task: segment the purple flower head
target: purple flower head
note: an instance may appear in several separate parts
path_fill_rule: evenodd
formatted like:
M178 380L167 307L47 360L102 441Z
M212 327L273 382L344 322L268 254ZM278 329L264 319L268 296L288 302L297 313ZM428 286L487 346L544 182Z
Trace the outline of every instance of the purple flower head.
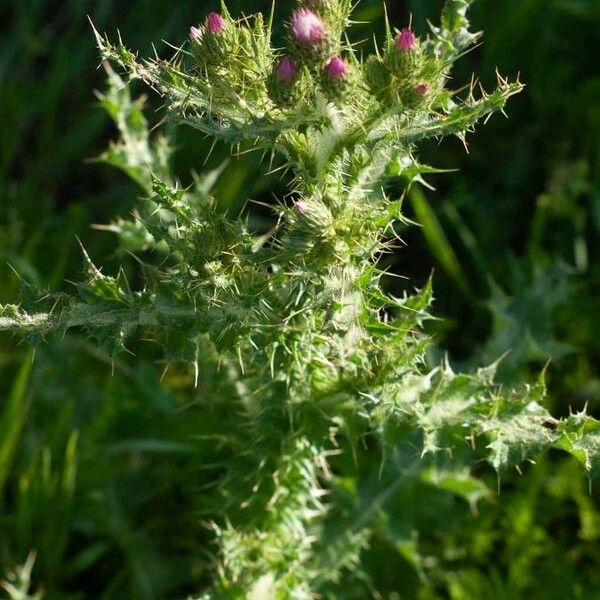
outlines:
M291 30L294 40L300 44L309 45L319 42L325 37L327 31L325 25L318 15L311 10L306 8L299 8L293 14L290 23Z
M202 38L202 34L203 34L202 30L200 27L192 26L189 31L189 37L192 43L200 43Z
M416 86L415 91L419 96L425 96L429 90L429 86L425 83L421 83Z
M292 82L295 78L297 73L297 69L296 64L293 58L289 56L285 56L279 63L276 68L276 76L279 81L288 82Z
M340 80L345 78L348 72L348 66L344 59L339 56L334 56L328 63L325 68L325 72L328 77L333 80Z
M417 44L417 39L412 30L408 28L403 28L400 32L396 38L395 42L397 49L403 52L407 52L411 51L415 49Z
M220 14L216 12L212 12L207 16L206 23L206 30L211 34L216 34L220 33L224 30L226 26L226 22L224 18Z

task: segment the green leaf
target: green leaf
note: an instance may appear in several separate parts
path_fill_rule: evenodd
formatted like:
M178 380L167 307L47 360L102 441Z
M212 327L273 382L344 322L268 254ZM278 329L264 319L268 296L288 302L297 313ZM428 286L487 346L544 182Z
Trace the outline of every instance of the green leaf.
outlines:
M421 480L442 490L447 491L465 500L474 512L479 501L490 497L491 492L484 482L472 476L468 469L452 470L453 469L445 470L431 467L421 473Z
M409 193L409 197L417 218L417 222L422 226L422 230L432 252L444 270L464 293L470 297L471 291L469 283L456 254L453 249L435 213L431 207L424 193L418 187L413 187Z
M0 406L2 410L0 418L0 494L9 477L12 464L15 455L28 413L29 405L27 398L27 387L33 363L33 350L29 350L25 357L14 381L8 396Z
M584 412L569 417L558 425L557 429L560 435L556 443L556 446L565 450L574 456L587 470L592 480L600 475L600 421L586 416Z

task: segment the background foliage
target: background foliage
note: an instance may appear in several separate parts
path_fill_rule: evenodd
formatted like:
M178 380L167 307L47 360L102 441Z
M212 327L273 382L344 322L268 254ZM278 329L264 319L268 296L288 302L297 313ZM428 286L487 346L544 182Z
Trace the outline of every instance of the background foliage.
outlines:
M461 63L454 77L466 83L476 69L489 84L498 65L509 76L520 72L528 89L509 105L510 121L496 117L471 142L467 157L458 141L426 148L424 159L460 172L431 179L438 191L416 190L410 198L411 216L422 225L399 231L407 245L393 257L393 270L410 280L389 282L393 291L422 285L433 268L437 321L431 323L441 353L448 351L453 361L471 368L489 363L510 349L499 370L503 381L532 380L547 361L552 412L559 415L588 404L591 414L600 414L598 319L600 204L600 78L591 49L600 31L600 9L594 0L524 0L518 4L480 0L473 9L472 22L485 31L484 44ZM160 386L161 367L152 348L139 344L136 361L125 357L114 365L84 339L73 334L38 348L33 367L29 350L5 334L0 341L0 571L4 578L35 549L34 581L43 581L49 598L176 598L198 590L206 576L201 567L207 551L203 529L203 477L195 468L197 453L206 451L193 435L206 427L205 416L189 409L193 388L186 375L171 372ZM9 24L0 42L0 111L4 122L0 147L0 303L14 301L18 283L8 263L28 281L56 291L79 277L80 259L76 235L91 255L111 264L112 236L88 227L128 213L139 190L116 172L83 159L98 156L115 133L105 113L94 105L92 90L104 87L87 13L99 29L113 33L118 26L130 45L149 55L151 39L181 40L188 27L213 7L213 3L103 2L28 0L5 3L0 9L0 22ZM590 490L580 467L571 459L551 455L522 475L510 474L501 481L501 494L481 500L475 513L450 500L433 506L426 486L406 493L407 509L428 539L428 558L438 575L424 579L421 561L399 533L401 562L384 561L387 542L370 547L368 559L381 566L388 593L404 598L560 598L599 597L600 520L598 490ZM269 202L283 185L276 177L262 177L253 156L230 160L214 191L221 204L235 212L246 197ZM200 169L209 149L191 131L176 131L176 167L185 182L191 168ZM415 0L391 7L395 24L412 13L416 30L425 31L425 18L437 16L440 3ZM380 4L364 0L355 18L383 26ZM266 3L231 2L232 12L267 10ZM218 146L207 164L216 168L229 154ZM369 597L368 583L353 582L354 597ZM158 123L156 99L149 98L147 117ZM370 30L359 25L352 33L360 40ZM113 266L127 258L113 256Z

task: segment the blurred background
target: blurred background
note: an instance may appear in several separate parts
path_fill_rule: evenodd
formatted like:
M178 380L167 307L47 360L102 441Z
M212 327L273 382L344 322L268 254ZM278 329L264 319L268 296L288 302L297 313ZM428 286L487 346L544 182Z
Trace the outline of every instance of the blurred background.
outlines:
M408 276L407 282L389 281L394 293L419 287L433 271L437 321L430 325L438 349L433 361L448 353L457 368L470 369L489 364L508 351L498 370L502 382L533 381L548 362L549 407L556 416L584 408L600 417L600 45L600 2L593 0L478 0L471 11L474 27L485 31L483 44L459 62L453 86L466 85L475 71L488 89L494 85L497 71L527 84L524 93L508 102L507 119L496 115L469 140L468 153L457 139L422 148L423 161L455 172L428 179L435 190L415 189L406 203L407 214L420 225L398 230L407 245L390 258L394 272ZM180 418L189 400L189 382L183 373L160 387L160 364L125 356L115 364L76 333L38 347L33 368L30 348L0 333L0 580L36 550L33 582L43 582L47 599L62 600L93 598L145 600L183 597L202 588L207 549L201 525L203 492L195 468L198 461L188 443L202 415ZM120 172L93 161L117 133L93 95L105 85L89 21L114 39L118 30L128 46L145 56L156 50L165 57L185 39L189 27L219 5L211 1L117 0L4 0L0 8L0 304L17 301L20 278L52 291L69 290L82 271L78 237L94 260L112 270L121 262L112 235L89 227L129 213L141 191ZM505 477L500 497L481 505L477 514L453 515L453 525L431 533L431 551L445 575L438 582L420 578L418 566L406 560L406 593L381 597L414 598L600 598L600 489L591 489L579 464L556 453L523 474ZM285 192L285 181L262 175L264 169L253 155L231 159L214 192L223 207L237 212L248 198L268 202ZM192 169L203 170L209 144L191 131L174 130L176 169L182 181L190 181ZM419 34L438 18L442 0L396 0L389 5L390 21L400 28L411 18ZM379 1L361 0L351 35L369 51L373 31L383 31L383 9ZM269 11L270 1L229 0L231 13ZM161 120L160 102L149 94L146 115L153 126ZM205 168L218 166L229 156L226 148L216 147ZM293 3L278 2L278 22L282 23Z

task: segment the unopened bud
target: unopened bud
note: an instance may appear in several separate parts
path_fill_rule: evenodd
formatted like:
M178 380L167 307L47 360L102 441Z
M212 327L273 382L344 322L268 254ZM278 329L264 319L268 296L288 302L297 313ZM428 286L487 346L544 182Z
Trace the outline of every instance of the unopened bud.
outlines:
M298 44L306 46L317 44L325 38L327 32L326 27L320 17L311 10L306 8L300 8L293 13L290 23L291 32L294 39Z
M321 87L323 92L328 99L333 102L337 102L343 99L347 94L348 89L354 79L351 72L350 67L346 61L341 56L335 56L331 58L323 69L321 77Z
M403 28L395 39L395 44L397 49L402 52L409 52L413 50L417 47L417 39L415 35L410 28Z
M365 79L370 91L379 98L384 98L387 94L389 90L391 81L391 76L389 70L379 57L371 55L363 65L363 71Z
M399 100L406 109L417 110L423 107L425 103L431 87L426 83L422 82L416 85L413 84L402 87L398 90L399 94Z
M200 27L192 26L189 31L189 38L192 43L199 44L201 43L203 33L201 28Z
M212 12L207 15L203 25L192 27L189 32L193 53L199 63L205 66L212 66L222 64L224 58L230 54L231 50L235 46L238 33L236 29L228 26L228 21L220 14L216 12Z
M386 62L393 74L403 79L412 78L420 71L423 61L423 55L420 49L419 41L411 29L406 28L401 30L395 39L386 56Z
M324 22L318 13L308 8L299 8L293 13L289 23L290 36L299 58L305 61L322 63L335 52L335 45L331 31Z
M310 208L307 203L301 200L294 202L293 207L294 211L295 211L301 214L305 214L305 213L309 212Z
M207 32L214 35L222 32L226 27L226 22L224 18L220 14L216 12L212 12L207 16L206 23L206 28Z
M429 86L425 83L419 83L415 88L415 92L420 96L425 96L429 90Z
M331 59L328 63L325 68L325 73L327 77L331 80L335 81L339 81L345 79L348 73L348 66L344 59L338 56Z
M295 239L299 242L302 240L307 241L312 238L324 238L328 236L332 233L333 216L326 204L320 200L316 199L303 199L295 201L292 208L294 212L290 221L291 229L293 230Z
M292 57L286 56L281 60L276 68L275 73L278 80L282 82L292 82L296 78L297 74L297 69L295 61Z
M286 56L280 60L269 77L267 85L270 96L276 104L283 106L288 106L298 102L302 99L304 92L304 86L295 60L290 56Z

